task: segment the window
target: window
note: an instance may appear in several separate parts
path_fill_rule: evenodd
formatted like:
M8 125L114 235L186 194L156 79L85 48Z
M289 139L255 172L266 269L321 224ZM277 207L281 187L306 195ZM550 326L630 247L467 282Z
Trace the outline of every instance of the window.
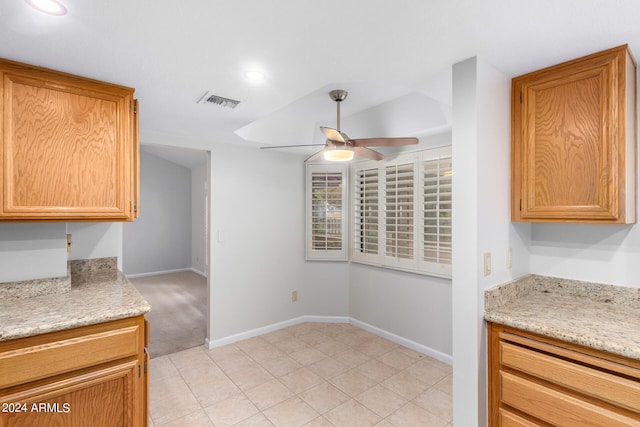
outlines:
M352 192L353 208L352 257L353 261L433 275L451 277L451 205L451 150L449 146L401 155L391 161L375 162L371 161L357 162L352 165Z
M382 170L384 182L384 202L382 211L384 215L384 230L385 236L384 253L385 257L383 264L402 268L413 269L414 265L415 241L414 235L415 225L415 219L414 162L388 165Z
M345 221L347 205L346 201L347 187L345 181L347 168L346 164L336 165L307 164L307 196L306 217L307 241L306 260L347 260L346 223Z
M362 260L366 260L371 256L377 256L379 247L379 177L377 168L363 168L356 170L354 181L354 213L355 221L353 246L357 248Z
M451 190L452 166L451 155L423 161L423 216L422 239L423 245L422 260L425 270L438 272L451 276L452 247L452 236L451 232L452 226L452 209Z

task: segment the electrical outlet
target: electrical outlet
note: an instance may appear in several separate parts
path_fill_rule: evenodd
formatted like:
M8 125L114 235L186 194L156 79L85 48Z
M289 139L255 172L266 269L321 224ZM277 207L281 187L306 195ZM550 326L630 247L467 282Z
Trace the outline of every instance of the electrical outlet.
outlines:
M293 302L297 302L298 296L297 291L292 291L291 296L292 303Z
M66 241L67 253L71 253L72 249L72 235L70 234L66 234Z
M511 269L512 267L512 248L509 247L507 250L506 259L506 267L507 269Z
M485 254L484 252L484 276L487 276L491 274L491 254L490 252L486 252Z

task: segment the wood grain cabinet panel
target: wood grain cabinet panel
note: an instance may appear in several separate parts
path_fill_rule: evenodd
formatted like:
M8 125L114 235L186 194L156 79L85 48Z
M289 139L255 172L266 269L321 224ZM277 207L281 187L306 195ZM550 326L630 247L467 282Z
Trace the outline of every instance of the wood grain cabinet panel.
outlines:
M587 427L640 426L640 361L634 360L496 324L489 322L489 425L505 427L516 426L564 426Z
M627 427L640 425L637 417L635 422L631 417L618 413L594 404L572 395L523 378L506 372L500 372L501 401L507 405L556 426L593 427Z
M0 397L0 405L9 404L22 404L21 410L16 410L16 405L1 414L0 427L28 426L32 427L73 426L111 427L116 426L141 426L137 414L140 409L135 399L138 394L137 367L136 361L130 361L107 368L94 371L68 379L52 382Z
M516 369L522 372L575 391L631 410L640 413L640 382L631 380L619 375L611 374L605 371L562 359L539 352L535 352L508 342L500 342L500 360L502 365ZM599 361L593 359L592 363L597 364Z
M503 427L539 427L540 425L523 418L508 411L503 408L499 409L499 425Z
M626 45L514 78L512 82L512 221L547 222L636 223L636 67Z
M83 336L59 340L44 344L28 345L22 348L11 351L0 353L0 387L8 387L28 381L52 376L130 356L136 356L138 352L140 328L136 325L88 334Z
M67 220L116 221L132 220L137 216L138 192L138 162L137 103L133 98L133 89L5 60L0 60L1 119L2 147L0 154L1 165L0 220Z
M41 426L79 427L146 426L148 419L148 356L144 348L145 325L144 316L115 321L8 341L0 342L0 427Z

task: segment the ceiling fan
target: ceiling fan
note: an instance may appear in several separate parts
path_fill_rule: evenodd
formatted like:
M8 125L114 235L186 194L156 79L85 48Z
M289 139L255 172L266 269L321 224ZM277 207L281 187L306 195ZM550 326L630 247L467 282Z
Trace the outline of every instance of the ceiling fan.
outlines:
M348 161L353 159L354 154L363 157L374 160L380 160L384 159L384 155L367 147L376 146L400 146L418 144L418 139L413 137L399 138L378 138L350 139L345 133L340 131L340 103L346 99L348 92L344 90L332 90L329 94L330 98L337 103L337 129L321 126L320 128L326 138L325 148L309 157L304 161L309 162L323 158L328 161ZM302 144L300 145L278 146L260 147L264 149L310 146L324 145L322 144Z

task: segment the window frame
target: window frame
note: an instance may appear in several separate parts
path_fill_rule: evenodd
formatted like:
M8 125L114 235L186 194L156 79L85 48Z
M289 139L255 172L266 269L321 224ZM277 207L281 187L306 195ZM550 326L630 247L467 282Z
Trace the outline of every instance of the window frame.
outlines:
M305 237L306 241L305 246L305 259L315 261L348 261L349 246L348 235L348 222L349 202L348 195L349 183L348 164L343 164L307 163L306 165L305 222L306 227ZM340 249L316 249L313 244L314 238L313 195L313 178L314 174L338 174L341 178L341 190L340 195L341 199L340 218Z

